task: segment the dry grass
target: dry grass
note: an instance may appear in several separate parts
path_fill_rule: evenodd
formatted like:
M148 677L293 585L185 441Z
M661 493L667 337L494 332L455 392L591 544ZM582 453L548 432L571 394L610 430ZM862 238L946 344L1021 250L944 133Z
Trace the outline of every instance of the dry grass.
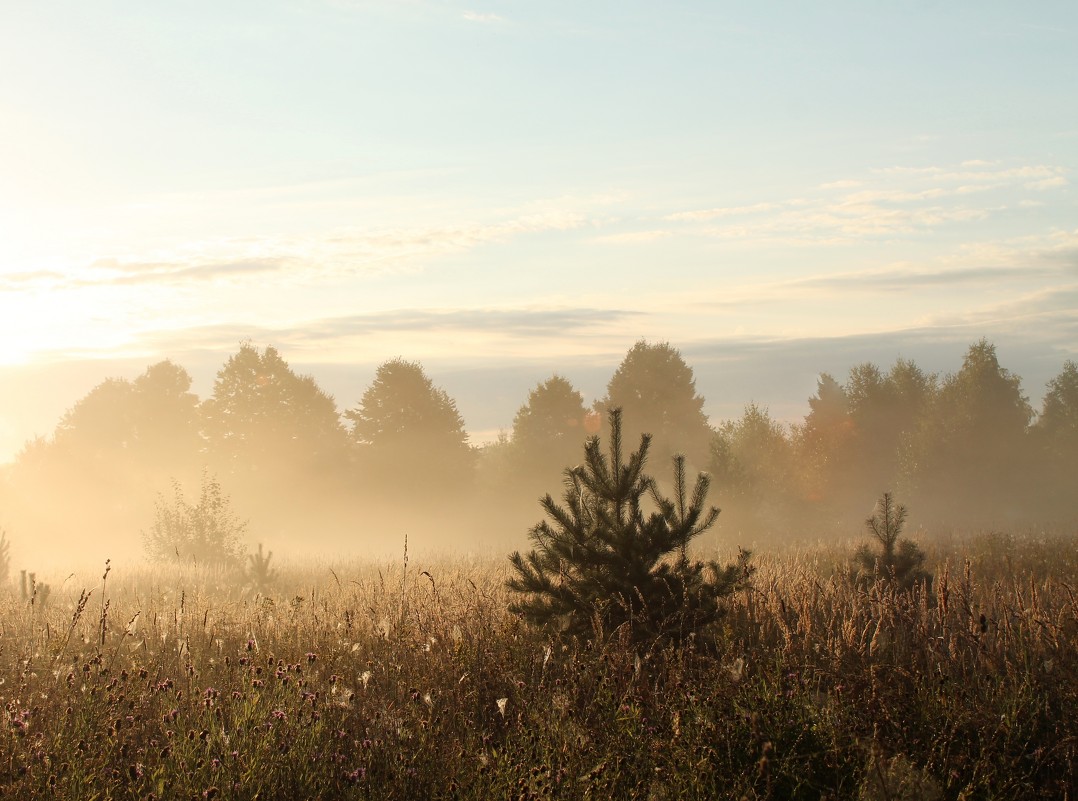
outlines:
M937 576L932 590L897 594L882 584L861 591L838 569L849 550L817 549L760 558L754 589L739 596L726 619L720 652L706 654L687 649L636 653L622 635L592 647L554 642L508 615L504 563L465 562L285 567L271 596L251 595L227 576L205 571L112 572L102 586L101 572L59 583L44 609L9 593L0 606L1 796L25 798L794 798L1069 798L1078 782L1078 561L1074 539L986 535L931 546L929 567Z

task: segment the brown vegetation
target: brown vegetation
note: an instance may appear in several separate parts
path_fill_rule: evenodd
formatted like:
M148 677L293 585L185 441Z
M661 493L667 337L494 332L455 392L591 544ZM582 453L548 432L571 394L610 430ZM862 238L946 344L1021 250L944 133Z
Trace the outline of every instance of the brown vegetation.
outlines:
M268 594L245 594L235 574L183 568L64 583L44 608L8 592L2 603L0 795L18 798L594 798L1065 798L1078 777L1078 563L1073 540L995 534L925 545L936 581L932 595L879 582L862 589L846 569L849 549L816 550L759 558L755 584L733 598L711 654L667 646L641 652L617 631L589 645L550 639L507 612L505 562L315 565L283 571Z

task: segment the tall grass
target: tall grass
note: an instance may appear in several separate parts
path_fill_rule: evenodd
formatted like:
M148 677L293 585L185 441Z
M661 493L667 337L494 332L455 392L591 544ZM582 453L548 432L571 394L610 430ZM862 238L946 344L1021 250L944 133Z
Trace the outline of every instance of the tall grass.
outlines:
M684 648L637 651L626 632L589 647L551 640L508 614L503 561L282 566L273 591L254 595L230 575L201 569L95 573L61 582L44 608L7 593L0 614L0 796L24 798L680 798L1069 798L1078 779L1078 565L1074 540L987 534L929 547L933 585L904 594L881 583L862 589L842 570L843 552L816 550L762 558L753 588L734 599L717 652Z

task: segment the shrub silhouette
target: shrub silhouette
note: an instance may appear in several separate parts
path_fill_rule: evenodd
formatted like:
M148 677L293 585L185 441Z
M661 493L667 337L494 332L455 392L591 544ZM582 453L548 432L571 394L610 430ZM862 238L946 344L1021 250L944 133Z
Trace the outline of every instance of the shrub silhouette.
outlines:
M540 502L550 520L540 522L529 532L535 547L526 556L517 551L509 557L516 574L507 581L509 588L525 596L509 608L529 622L583 639L600 638L625 629L636 643L680 642L691 636L704 643L712 642L707 628L724 614L723 600L746 584L752 572L747 552L742 551L736 563L723 566L688 559L687 544L714 524L720 510L705 505L710 479L706 474L698 475L690 498L686 498L685 459L674 456L674 497L661 496L653 479L644 472L651 436L642 434L639 448L623 462L621 410L610 411L610 446L607 454L602 453L598 436L589 438L584 448L585 463L565 471L563 505L547 494ZM644 512L645 496L652 500L655 510Z
M908 513L906 507L895 502L891 492L885 492L877 502L874 514L865 520L865 525L879 543L882 549L880 553L874 553L867 543L855 552L854 561L857 581L863 585L870 584L879 577L903 589L909 589L918 584L926 581L931 583L931 575L921 568L926 558L924 552L910 539L899 539Z
M158 497L154 523L148 532L144 532L144 542L149 557L158 561L201 564L215 566L237 566L243 554L242 537L247 528L247 522L239 519L232 509L230 500L223 492L217 479L203 473L198 504L193 505L187 501L179 484L173 481L173 500L169 503L163 495Z

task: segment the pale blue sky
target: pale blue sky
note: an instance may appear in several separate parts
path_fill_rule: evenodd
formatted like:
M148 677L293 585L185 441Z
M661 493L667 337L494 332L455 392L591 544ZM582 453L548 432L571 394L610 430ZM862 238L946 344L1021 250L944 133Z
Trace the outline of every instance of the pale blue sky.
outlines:
M0 5L0 363L9 399L0 401L0 457L29 435L50 432L58 414L106 374L133 375L158 358L171 357L195 372L200 392L242 338L276 346L350 408L377 362L400 355L418 360L456 392L467 423L481 438L508 424L528 389L558 367L594 397L624 352L640 337L671 341L691 358L714 417L730 416L751 399L796 418L820 369L843 370L862 358L887 364L900 354L956 370L966 344L987 335L1033 396L1078 348L1078 105L1078 5L1071 3L570 3L295 0L288 2L42 2Z

